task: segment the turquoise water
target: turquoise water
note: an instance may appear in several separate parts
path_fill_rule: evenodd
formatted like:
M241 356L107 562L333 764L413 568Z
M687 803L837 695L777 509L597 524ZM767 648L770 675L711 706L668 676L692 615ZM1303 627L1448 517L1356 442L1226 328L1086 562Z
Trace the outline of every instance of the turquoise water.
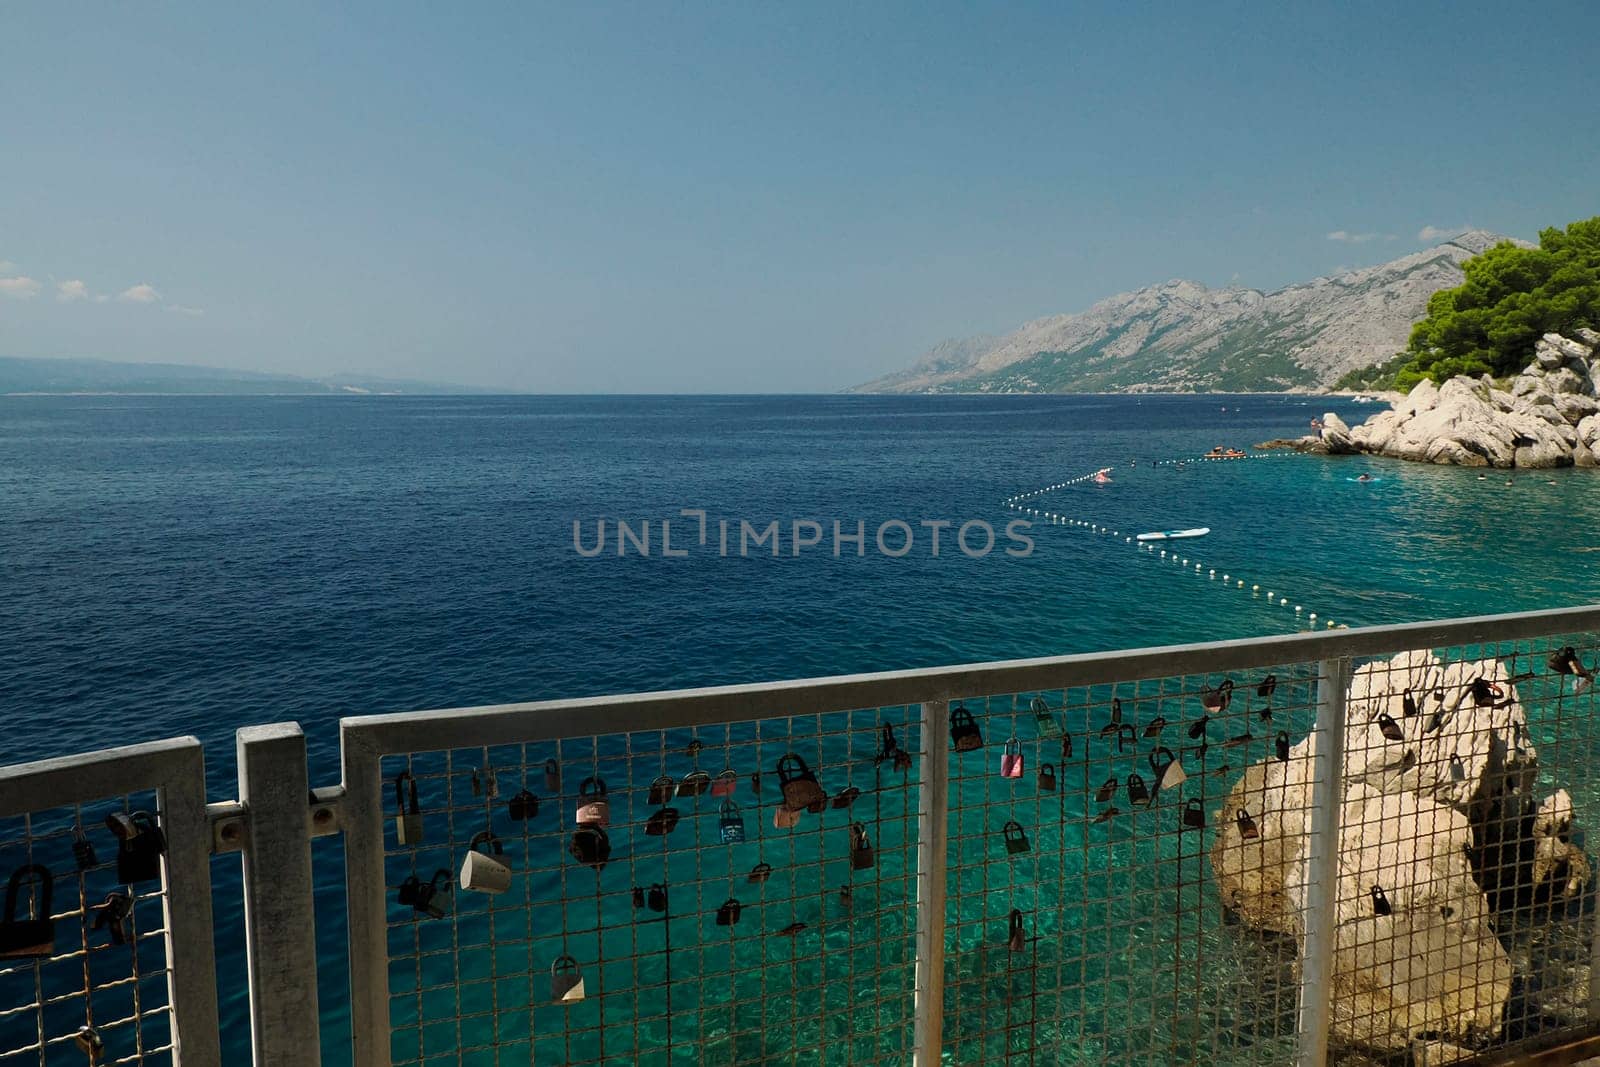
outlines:
M1588 471L1495 474L1368 460L1283 456L1251 461L1152 466L1152 462L1297 433L1328 407L1351 420L1373 410L1343 401L1266 397L694 398L0 398L0 708L5 763L188 732L205 740L213 798L233 796L232 730L249 723L298 719L309 736L315 782L336 780L339 715L874 670L1281 632L1329 619L1354 625L1590 602L1600 595L1600 574L1589 564L1600 508ZM1030 1049L1058 1040L1135 1061L1107 991L1153 1018L1201 1019L1203 1006L1131 987L1127 974L1092 975L1110 954L1164 941L1163 923L1181 915L1212 969L1242 977L1262 968L1262 950L1203 919L1200 850L1185 838L1117 825L1087 828L1058 814L1056 830L1038 829L1034 860L973 867L979 887L1018 877L1040 918L1039 966L973 973L1016 1011L1046 987L1096 989L1096 1002L1077 1014L1100 1034L1028 1023ZM1185 566L1076 526L1035 525L1030 557L849 554L584 558L572 549L572 521L680 519L679 508L705 508L711 519L863 521L869 533L886 519L1009 522L1003 500L1107 466L1115 481L1053 490L1029 504L1121 531L1211 526L1208 537L1176 544ZM814 887L800 873L813 858L837 854L843 829L835 815L821 838L802 834L781 899L800 900L846 960L851 929L879 969L903 965L908 927L885 943L908 887L904 809L916 780L875 795L881 866L847 921L835 914L836 873ZM343 1062L339 852L317 845L330 1063ZM219 947L225 974L239 970L233 861L217 862ZM1105 883L1118 866L1155 867L1174 896L1127 902ZM806 1013L851 987L790 968ZM768 959L765 941L729 942L730 973ZM243 988L223 984L230 1041L242 1042ZM650 949L651 929L621 920L614 894L596 912ZM756 994L772 1042L789 1008L769 991ZM996 916L972 913L970 942L983 960ZM699 913L724 899L714 876L696 872ZM654 1037L652 1017L635 1002L617 1027ZM691 1014L674 1013L700 1037L739 1025ZM848 745L871 751L878 714L848 730ZM403 924L396 936L440 937L460 924ZM518 982L549 964L528 937ZM854 765L833 741L817 749L825 762ZM1215 1010L1282 1021L1279 1009ZM709 843L716 828L711 817L692 821ZM1062 933L1099 937L1092 952ZM566 890L530 877L530 893Z

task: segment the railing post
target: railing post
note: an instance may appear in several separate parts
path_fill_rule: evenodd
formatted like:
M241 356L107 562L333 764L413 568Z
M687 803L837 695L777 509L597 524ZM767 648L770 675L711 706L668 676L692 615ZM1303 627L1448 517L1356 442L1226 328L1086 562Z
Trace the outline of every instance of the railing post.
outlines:
M941 1062L944 988L944 966L947 881L948 786L949 762L947 733L949 709L947 700L925 702L921 706L922 759L918 821L916 951L914 1017L914 1064L918 1067L931 1067Z
M344 788L346 884L353 1067L391 1067L391 1049L388 992L388 937L380 754L367 744L362 735L341 723L341 746Z
M1307 844L1307 880L1300 965L1296 1067L1325 1067L1331 1017L1331 981L1335 939L1339 848L1342 818L1346 697L1352 672L1349 658L1339 658L1321 662L1312 780L1312 807L1310 832Z
M174 1063L186 1067L211 1067L222 1063L216 978L211 880L211 831L206 808L204 754L199 741L189 738L160 791L160 818L169 846L165 860L166 890L162 901L168 942L168 994L173 1016Z
M311 821L305 739L297 723L241 728L236 735L240 798L246 817L242 851L245 925L254 1065L261 1067L288 1065L316 1067L320 1062L317 962L311 855Z

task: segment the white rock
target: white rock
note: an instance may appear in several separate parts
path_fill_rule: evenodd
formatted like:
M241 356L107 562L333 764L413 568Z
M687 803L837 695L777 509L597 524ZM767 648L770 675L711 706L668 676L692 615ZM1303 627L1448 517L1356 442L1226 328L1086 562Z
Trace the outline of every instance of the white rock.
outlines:
M1588 345L1553 332L1544 334L1539 344L1548 345L1561 353L1564 358L1588 359L1592 353L1592 348Z
M1338 415L1332 412L1327 412L1321 417L1322 426L1321 437L1330 454L1353 454L1358 451L1352 442L1350 429Z
M1534 354L1535 361L1539 368L1547 371L1556 369L1562 365L1566 358L1562 350L1549 341L1549 337L1555 335L1546 335L1546 338L1538 342L1535 347Z
M1600 412L1600 401L1592 396L1580 394L1560 394L1555 399L1555 407L1569 424L1575 425L1585 418Z
M1530 373L1530 371L1525 371L1514 379L1511 386L1511 396L1516 397L1535 395L1550 395L1552 392L1543 375Z
M1583 343L1589 345L1592 349L1597 346L1600 346L1600 333L1592 329L1585 327L1581 327L1574 330L1575 337Z
M1580 420L1576 427L1577 434L1581 442L1593 453L1600 448L1600 417L1589 416Z
M1430 379L1422 379L1405 398L1394 405L1394 410L1407 417L1430 410L1435 406L1438 400L1438 386Z
M1551 391L1557 395L1566 394L1593 393L1593 384L1586 375L1581 376L1569 366L1563 366L1546 376L1545 380Z

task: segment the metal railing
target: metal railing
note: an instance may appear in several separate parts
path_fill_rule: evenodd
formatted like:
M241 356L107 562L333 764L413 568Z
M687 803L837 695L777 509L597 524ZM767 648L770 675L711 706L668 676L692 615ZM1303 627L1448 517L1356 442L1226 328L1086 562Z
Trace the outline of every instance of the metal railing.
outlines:
M217 1055L214 967L183 932L210 904L207 858L213 850L243 852L251 1031L256 1063L319 1062L312 836L344 834L352 1062L360 1067L446 1063L916 1063L1323 1064L1353 1051L1447 1063L1572 1041L1600 1017L1586 828L1600 821L1600 728L1583 672L1594 666L1600 607L1262 639L780 683L355 718L342 721L343 783L311 793L297 726L240 731L240 800L199 808L198 748L192 740L85 757L121 776L93 781L73 759L0 771L0 816L23 820L1 843L69 865L78 803L159 787L165 836L164 929L139 936L165 945L172 1061L211 1064ZM0 961L0 1064L43 1062L76 1040L56 1004L94 1006L100 978L48 985L76 947L36 963ZM144 1045L112 1056L112 1024L103 1062L145 1062ZM183 776L150 753L188 752Z

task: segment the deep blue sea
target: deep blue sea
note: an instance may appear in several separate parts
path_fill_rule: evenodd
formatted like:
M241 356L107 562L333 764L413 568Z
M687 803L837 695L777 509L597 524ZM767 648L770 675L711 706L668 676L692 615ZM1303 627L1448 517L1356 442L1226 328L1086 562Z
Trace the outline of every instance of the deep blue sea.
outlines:
M233 730L248 724L296 719L309 735L314 783L337 781L337 718L348 715L879 670L1294 631L1330 620L1354 625L1587 603L1600 597L1600 498L1587 471L1496 473L1285 453L1235 463L1155 463L1299 433L1326 409L1355 422L1377 407L1300 396L807 397L441 397L262 398L0 397L0 763L191 733L206 742L213 800L234 797ZM1119 537L1039 522L1027 557L1006 554L1007 499L1111 466L1112 484L1076 483L1025 504L1107 526ZM1204 569L1169 564L1122 541L1134 531L1203 526L1213 532L1180 548ZM1001 538L989 555L971 559L951 544L958 526L988 522ZM897 559L878 552L873 532L896 518L914 531L913 549ZM779 524L781 551L738 549L739 524ZM616 554L616 521L652 531L651 555ZM865 554L832 554L833 521L866 528ZM237 969L236 913L218 903L225 971ZM588 548L602 519L611 533L604 552L588 559L574 548L574 520ZM791 553L794 521L817 521L822 543ZM938 557L929 552L927 523L948 522ZM686 556L662 557L663 518ZM239 989L223 989L225 1013L244 1011ZM707 513L706 545L682 508ZM732 524L730 553L719 552L719 521Z

